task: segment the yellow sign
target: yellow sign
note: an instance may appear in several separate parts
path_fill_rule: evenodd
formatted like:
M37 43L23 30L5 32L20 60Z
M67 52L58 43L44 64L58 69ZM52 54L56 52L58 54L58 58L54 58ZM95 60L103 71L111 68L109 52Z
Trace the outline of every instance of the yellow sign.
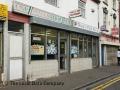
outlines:
M8 6L6 5L0 4L0 20L6 20L8 17Z

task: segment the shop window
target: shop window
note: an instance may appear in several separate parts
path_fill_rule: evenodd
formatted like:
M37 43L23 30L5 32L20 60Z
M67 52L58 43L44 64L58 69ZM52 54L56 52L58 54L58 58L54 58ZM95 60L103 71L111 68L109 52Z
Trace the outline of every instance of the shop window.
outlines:
M33 25L31 25L31 60L44 60L45 58L45 28Z
M49 29L47 29L46 33L47 31L47 59L57 59L57 31Z
M103 25L105 25L107 27L108 15L109 14L103 13Z
M84 57L87 57L88 55L88 39L86 35L84 37Z
M8 21L8 31L19 32L23 33L24 29L24 24L19 22L12 21Z
M71 38L72 36L71 41L71 58L77 58L79 53L78 46L78 38L76 34L72 34Z
M80 58L83 58L83 35L79 35L79 54Z
M92 57L92 37L90 35L88 38L88 57Z
M79 8L81 13L81 17L85 18L85 9L86 3L81 0L78 0L78 8Z
M45 0L45 2L51 5L56 6L57 6L58 2L58 0Z

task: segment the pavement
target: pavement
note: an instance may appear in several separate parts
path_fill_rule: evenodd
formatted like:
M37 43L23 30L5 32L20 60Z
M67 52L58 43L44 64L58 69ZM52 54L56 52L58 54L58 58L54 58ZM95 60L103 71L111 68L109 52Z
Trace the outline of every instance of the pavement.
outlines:
M39 79L35 82L40 82L39 84L41 85L19 85L19 88L18 85L12 86L8 86L10 85L6 86L8 87L0 88L0 90L25 90L23 89L28 90L82 90L82 88L83 88L90 85L105 79L111 77L115 75L120 74L120 66L103 66L105 67L101 67L88 70L81 71L70 74L64 74L57 77L55 77L44 79Z

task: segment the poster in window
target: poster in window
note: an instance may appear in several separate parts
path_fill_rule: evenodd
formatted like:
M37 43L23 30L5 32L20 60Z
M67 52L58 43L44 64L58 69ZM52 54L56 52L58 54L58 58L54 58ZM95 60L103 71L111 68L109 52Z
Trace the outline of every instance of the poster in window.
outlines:
M32 45L31 48L32 51L31 52L32 55L44 55L44 46L42 45Z
M55 42L55 40L48 40L47 47L47 54L53 54L53 55L57 54L57 48Z
M77 57L78 53L78 49L77 46L72 46L71 49L71 53L73 57Z

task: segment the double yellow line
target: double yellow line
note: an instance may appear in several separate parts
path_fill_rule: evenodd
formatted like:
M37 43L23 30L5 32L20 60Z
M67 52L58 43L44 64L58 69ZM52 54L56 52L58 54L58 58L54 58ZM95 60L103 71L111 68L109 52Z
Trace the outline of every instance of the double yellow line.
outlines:
M115 78L114 77L111 81L110 79L109 81L98 86L91 89L92 90L103 90L109 86L119 81L120 81L120 76Z

